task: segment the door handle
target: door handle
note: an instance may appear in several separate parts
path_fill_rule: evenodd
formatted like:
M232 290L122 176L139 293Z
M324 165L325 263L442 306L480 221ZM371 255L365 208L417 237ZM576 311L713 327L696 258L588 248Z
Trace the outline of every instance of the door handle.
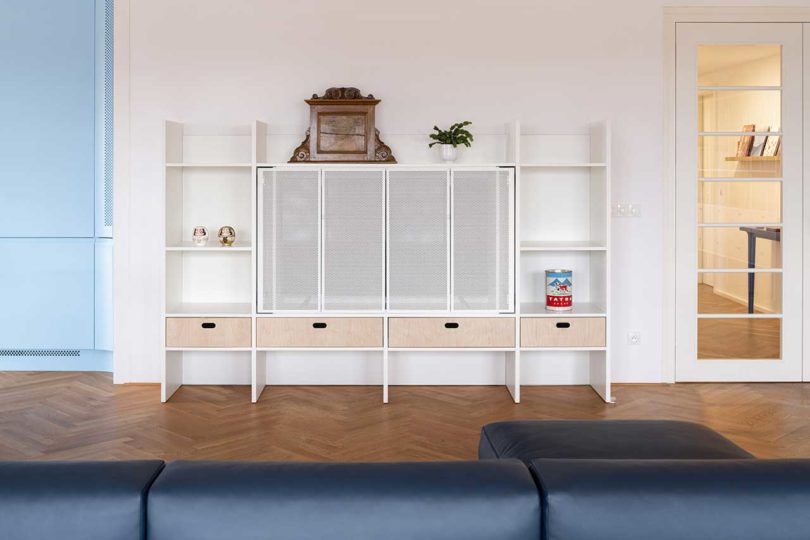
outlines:
M327 327L327 323L323 322L316 322L312 324L313 328L318 329L322 329Z
M201 327L204 329L212 329L216 328L216 323L210 322L205 322L201 324Z
M455 322L448 322L444 324L444 327L448 329L455 329L459 328L459 323Z
M565 329L570 328L571 324L570 322L557 322L556 325L557 328L561 329Z

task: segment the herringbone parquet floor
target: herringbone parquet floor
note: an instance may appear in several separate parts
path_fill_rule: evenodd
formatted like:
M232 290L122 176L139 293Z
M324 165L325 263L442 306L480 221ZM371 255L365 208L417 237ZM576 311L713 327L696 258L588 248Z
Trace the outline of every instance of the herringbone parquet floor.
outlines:
M525 387L522 405L513 404L504 387L392 387L390 404L383 407L379 387L268 387L258 405L250 405L247 387L182 387L169 404L160 404L158 385L113 385L107 373L0 373L0 459L220 459L357 461L475 459L480 426L489 422L508 419L679 419L699 422L716 429L759 457L810 457L810 384L748 384L616 385L617 405L604 405L588 387Z

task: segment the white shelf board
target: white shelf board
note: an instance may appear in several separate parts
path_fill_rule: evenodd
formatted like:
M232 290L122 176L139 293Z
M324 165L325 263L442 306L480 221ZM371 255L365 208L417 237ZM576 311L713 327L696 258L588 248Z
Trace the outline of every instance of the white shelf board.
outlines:
M380 352L384 351L384 347L340 347L337 346L333 347L257 347L256 352L312 352L316 351L323 352L364 352L368 351L375 352Z
M594 168L605 167L608 165L603 162L574 162L570 163L521 163L520 168Z
M597 242L583 241L522 241L520 245L520 250L525 252L538 251L606 251L607 247Z
M292 163L282 162L280 163L257 163L256 166L260 168L267 167L300 167L304 168L309 167L335 169L347 169L368 167L373 168L396 169L446 169L450 168L457 169L471 169L487 167L516 167L516 163L512 162L476 163L439 163L435 162L427 163L367 163L363 162L357 163L335 162L336 163L324 162L304 162Z
M166 317L203 316L207 317L232 316L251 316L252 312L252 307L250 303L179 303L168 306L166 313Z
M238 242L229 247L220 245L217 239L209 239L209 242L203 246L198 246L189 241L179 243L174 245L166 246L166 251L176 252L177 251L202 252L217 252L221 253L226 252L248 252L252 250L252 245Z
M168 352L252 352L252 348L248 347L174 347L167 347L164 349Z
M388 352L469 352L473 351L486 352L513 352L519 349L515 347L444 347L429 347L425 348L411 347L407 348L403 347L389 347Z
M539 302L521 303L521 316L558 318L581 317L606 317L605 309L600 305L592 303L576 302L575 300L573 309L569 311L549 311L545 309L545 303Z
M542 352L565 352L588 351L603 352L608 349L605 347L523 347L519 350L526 352L533 352L537 351Z
M251 168L253 164L249 163L166 163L166 167L171 168Z

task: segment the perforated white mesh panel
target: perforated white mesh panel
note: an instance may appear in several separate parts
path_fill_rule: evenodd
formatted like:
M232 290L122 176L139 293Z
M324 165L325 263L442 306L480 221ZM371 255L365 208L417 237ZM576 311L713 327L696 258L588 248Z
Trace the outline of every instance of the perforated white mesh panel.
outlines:
M262 211L261 222L262 240L260 256L263 262L259 278L264 286L259 311L315 310L319 308L318 298L320 274L319 243L320 227L319 204L320 195L318 170L273 170L261 171L262 193Z
M509 169L488 171L453 171L453 196L453 310L486 310L511 311L513 302L512 261L510 256L511 220L510 216L511 176Z
M448 186L449 180L447 171L414 171L390 170L388 176L388 307L392 310L448 310L449 270L448 248L449 222L448 210Z
M323 310L383 310L384 195L384 173L379 170L364 171L323 171L323 202L324 222L323 227L324 275Z
M113 224L113 104L114 97L113 90L114 42L114 0L106 0L104 8L104 22L105 26L104 41L104 95L103 118L104 131L103 158L103 222L105 227L111 228Z

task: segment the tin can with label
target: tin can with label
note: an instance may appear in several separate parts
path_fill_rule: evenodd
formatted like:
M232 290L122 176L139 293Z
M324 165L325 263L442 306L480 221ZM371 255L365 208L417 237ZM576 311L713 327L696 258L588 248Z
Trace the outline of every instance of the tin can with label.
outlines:
M546 309L550 311L568 311L572 310L572 293L573 289L572 282L572 271L563 269L552 269L545 271L546 279Z

